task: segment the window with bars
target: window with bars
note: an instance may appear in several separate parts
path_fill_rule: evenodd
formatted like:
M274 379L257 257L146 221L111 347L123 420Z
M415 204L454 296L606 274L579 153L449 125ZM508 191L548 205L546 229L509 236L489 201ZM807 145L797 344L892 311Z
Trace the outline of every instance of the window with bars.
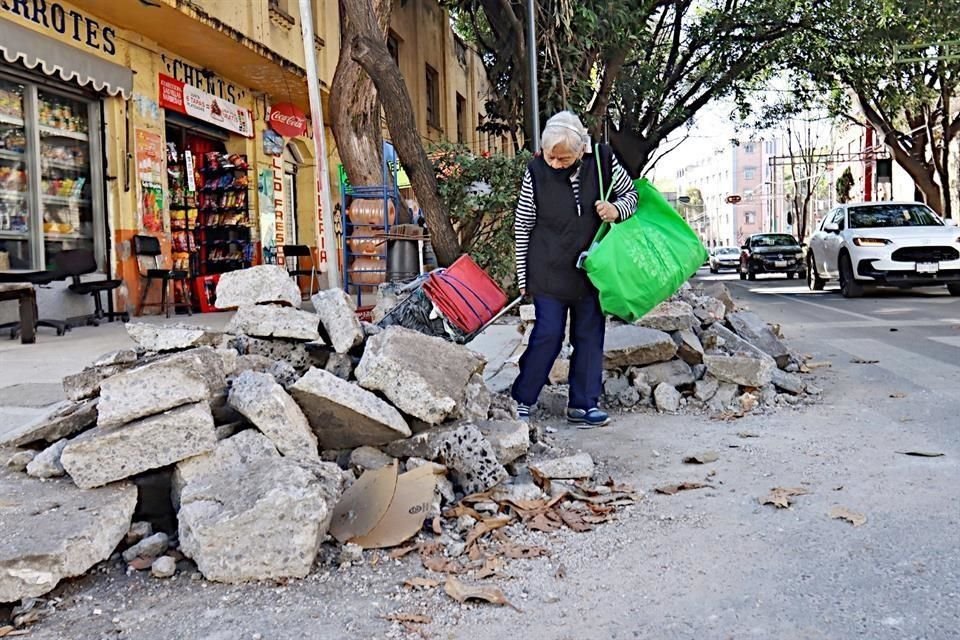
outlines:
M439 129L441 128L440 113L440 85L438 72L431 66L427 63L425 72L426 86L427 122L429 126Z
M466 138L466 99L458 93L456 95L456 113L457 135L457 142L464 143Z

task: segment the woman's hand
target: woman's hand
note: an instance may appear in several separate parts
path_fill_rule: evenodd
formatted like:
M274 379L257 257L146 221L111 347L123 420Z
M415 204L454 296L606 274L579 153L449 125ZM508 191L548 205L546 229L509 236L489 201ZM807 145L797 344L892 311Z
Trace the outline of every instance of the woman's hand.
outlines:
M616 221L619 217L619 212L610 202L604 201L596 201L595 206L597 213L603 222L612 223Z

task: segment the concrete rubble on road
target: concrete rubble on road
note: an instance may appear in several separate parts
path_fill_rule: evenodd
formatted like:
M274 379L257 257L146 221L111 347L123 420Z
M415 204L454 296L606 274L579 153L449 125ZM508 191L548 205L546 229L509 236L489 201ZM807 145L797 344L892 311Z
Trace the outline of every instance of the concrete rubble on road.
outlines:
M218 307L222 309L236 308L245 305L253 305L269 303L278 303L300 309L302 296L298 287L283 267L275 265L260 265L251 268L228 272L221 275L216 288L216 298Z
M142 352L158 352L177 351L200 346L213 346L219 341L220 334L209 328L192 326L179 323L168 325L162 325L140 322L131 322L124 325L128 334Z

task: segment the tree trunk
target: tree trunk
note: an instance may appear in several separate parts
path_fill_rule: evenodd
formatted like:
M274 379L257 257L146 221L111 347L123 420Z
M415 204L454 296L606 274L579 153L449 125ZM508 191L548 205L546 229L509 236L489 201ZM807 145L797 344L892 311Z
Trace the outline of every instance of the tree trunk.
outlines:
M424 150L416 124L413 105L399 69L393 61L379 31L371 5L371 0L346 0L341 6L358 29L350 44L352 58L360 64L372 80L381 99L388 127L399 158L407 173L430 230L431 242L440 266L449 266L461 253L455 230L440 201L434 169Z
M330 92L331 125L341 160L352 185L377 185L383 182L382 161L383 143L380 119L381 105L373 82L359 63L352 58L353 50L352 39L358 34L358 26L350 19L345 7L352 0L339 0L342 38L340 53ZM391 11L391 0L373 0L372 6L380 36L385 39Z

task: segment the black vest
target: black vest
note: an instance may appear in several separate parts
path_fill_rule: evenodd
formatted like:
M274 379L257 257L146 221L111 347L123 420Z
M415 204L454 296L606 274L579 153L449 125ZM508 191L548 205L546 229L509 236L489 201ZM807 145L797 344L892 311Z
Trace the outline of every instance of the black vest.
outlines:
M530 237L527 259L527 289L530 294L547 296L572 303L595 291L584 271L577 268L576 263L580 253L589 247L601 223L594 206L600 197L595 154L588 154L583 157L579 172L579 202L577 202L569 177L559 176L547 165L542 156L538 156L527 166L532 176L536 215L536 221ZM612 178L612 151L608 145L598 145L605 188L609 188Z

